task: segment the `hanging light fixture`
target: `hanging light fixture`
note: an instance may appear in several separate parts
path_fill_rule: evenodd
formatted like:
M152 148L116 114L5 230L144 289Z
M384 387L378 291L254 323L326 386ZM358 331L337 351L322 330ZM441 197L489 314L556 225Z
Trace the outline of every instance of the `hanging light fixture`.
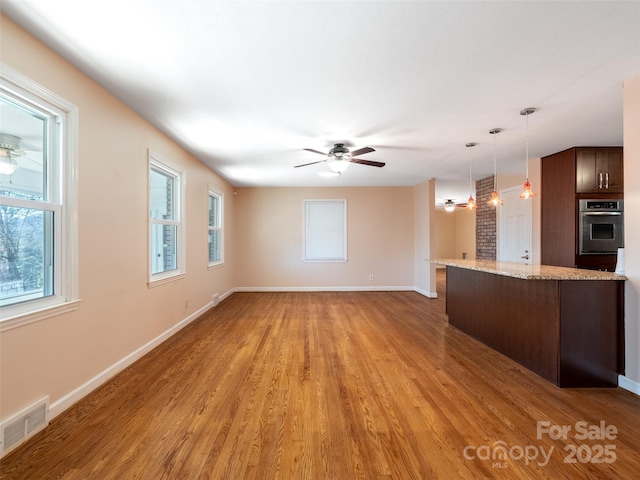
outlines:
M538 195L533 192L531 184L529 180L529 137L528 116L536 111L534 108L529 107L524 109L520 111L520 115L524 115L526 118L526 180L523 186L523 190L521 194L520 193L520 198L528 199L532 197Z
M472 164L471 151L471 147L475 147L476 143L470 142L465 145L469 150L469 189L470 195L467 204L466 208L470 210L476 208L476 203L473 197L472 178Z
M503 201L504 200L500 199L497 191L497 165L496 142L496 135L503 130L499 128L494 128L488 132L494 136L494 189L491 195L491 199L488 201L488 205L498 207L496 206L502 205Z
M449 200L445 201L444 206L445 211L449 212L453 212L455 209L455 202L451 199L447 199Z

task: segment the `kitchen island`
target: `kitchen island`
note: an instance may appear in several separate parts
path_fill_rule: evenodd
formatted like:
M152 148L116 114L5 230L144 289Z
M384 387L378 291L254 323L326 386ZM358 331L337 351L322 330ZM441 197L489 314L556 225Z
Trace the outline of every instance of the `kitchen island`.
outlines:
M624 277L613 273L561 267L480 260L438 260L433 262L446 266L446 308L450 324L519 363L560 387L615 387L618 383L618 374L624 374Z

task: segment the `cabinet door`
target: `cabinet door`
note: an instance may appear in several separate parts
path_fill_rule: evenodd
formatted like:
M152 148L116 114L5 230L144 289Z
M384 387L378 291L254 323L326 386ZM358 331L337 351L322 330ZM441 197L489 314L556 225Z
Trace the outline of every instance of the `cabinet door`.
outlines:
M599 191L610 193L616 193L623 192L623 167L622 150L617 148L605 149L597 152L596 159L596 175L602 179L602 187Z
M576 193L619 193L623 192L623 168L622 147L600 147L598 148L576 148Z
M592 148L576 148L576 193L586 193L599 192L598 183L596 161L596 150Z
M576 241L576 226L577 222L575 192L573 188L576 176L575 149L570 149L542 158L541 165L541 260L542 264L569 267L575 267Z

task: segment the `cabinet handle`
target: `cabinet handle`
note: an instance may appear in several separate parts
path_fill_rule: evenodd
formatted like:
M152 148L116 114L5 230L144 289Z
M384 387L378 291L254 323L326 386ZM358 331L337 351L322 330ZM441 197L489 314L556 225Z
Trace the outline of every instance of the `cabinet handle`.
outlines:
M608 189L609 187L609 176L608 172L606 173L605 174L605 188Z
M603 176L602 172L599 172L598 177L599 179L598 188L601 189L603 188Z

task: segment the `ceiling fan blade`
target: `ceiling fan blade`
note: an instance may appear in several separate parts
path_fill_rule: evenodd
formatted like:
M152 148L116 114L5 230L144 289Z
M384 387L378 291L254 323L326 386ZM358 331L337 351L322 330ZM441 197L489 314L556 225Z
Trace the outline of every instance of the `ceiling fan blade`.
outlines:
M319 163L323 163L327 161L325 160L320 160L322 161L318 161L305 164L297 165L293 167L295 168L302 167L311 165Z
M362 148L361 148L352 152L351 153L352 158L353 157L363 154L373 152L376 150L370 147L364 147Z
M366 160L362 159L352 158L351 161L352 163L356 163L370 166L381 167L385 166L385 163Z
M326 156L328 154L325 152L321 152L317 150L306 148L304 150L315 153Z

